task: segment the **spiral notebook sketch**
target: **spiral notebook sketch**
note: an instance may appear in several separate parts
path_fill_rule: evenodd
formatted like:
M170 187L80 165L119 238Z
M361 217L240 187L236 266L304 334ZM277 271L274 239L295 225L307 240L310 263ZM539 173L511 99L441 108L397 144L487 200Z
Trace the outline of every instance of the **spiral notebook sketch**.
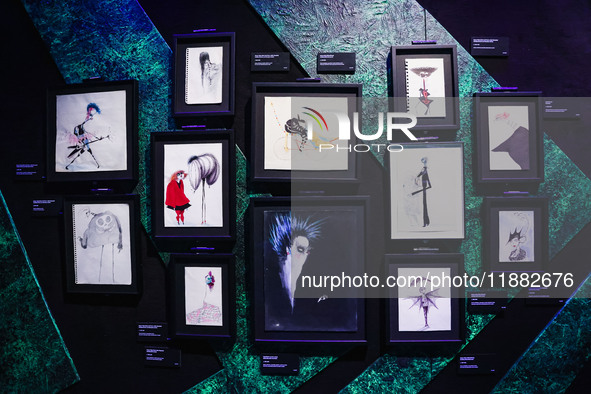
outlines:
M443 58L409 58L405 60L405 66L407 106L407 111L419 117L446 117L444 66Z
M186 104L217 104L222 103L223 78L223 47L194 47L186 49L186 69L185 92L185 100Z

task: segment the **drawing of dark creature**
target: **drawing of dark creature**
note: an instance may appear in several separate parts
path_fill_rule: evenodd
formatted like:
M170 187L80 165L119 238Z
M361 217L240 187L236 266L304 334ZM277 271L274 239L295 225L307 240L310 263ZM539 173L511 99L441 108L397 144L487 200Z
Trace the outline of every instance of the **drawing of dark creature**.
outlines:
M285 131L290 134L299 136L301 139L300 145L298 147L299 151L302 151L308 139L307 134L307 129L300 124L306 125L305 120L301 120L298 114L297 118L292 118L288 120L285 124Z
M205 186L206 182L210 186L218 180L220 173L221 167L217 159L211 153L205 153L205 154L193 156L188 160L189 174L189 180L194 193L202 184L202 220L201 224L207 224L206 215Z

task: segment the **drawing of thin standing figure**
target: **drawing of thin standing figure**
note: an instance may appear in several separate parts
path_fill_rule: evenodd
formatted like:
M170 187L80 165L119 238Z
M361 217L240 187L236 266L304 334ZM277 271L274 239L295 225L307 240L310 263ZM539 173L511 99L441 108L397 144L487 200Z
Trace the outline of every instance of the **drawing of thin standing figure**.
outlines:
M183 170L179 170L173 173L167 186L165 203L166 207L175 211L176 215L177 224L184 224L184 211L191 206L190 201L186 196L184 192L184 185L183 180L187 175Z
M529 228L529 221L524 213L520 212L514 212L514 219L518 221L519 225L514 228L514 231L511 231L509 235L509 239L507 243L510 251L508 257L509 261L521 261L525 260L527 256L527 252L520 246L527 241L527 237L523 234L526 234Z
M201 82L203 90L207 95L214 94L218 90L218 86L220 82L221 78L221 68L219 64L211 63L209 52L201 52L199 58L200 63L201 67Z
M88 122L92 120L95 114L100 114L101 110L96 103L89 103L87 107L85 119L82 123L74 127L73 136L72 135L69 142L73 145L68 146L68 149L73 149L67 157L72 159L69 164L65 166L65 170L79 157L84 153L88 152L95 162L97 168L101 168L89 145L93 143L109 137L97 137L86 131L84 125Z
M431 291L427 291L426 286L430 280L424 277L420 277L410 282L410 286L416 286L420 284L419 290L419 294L415 296L410 297L406 298L414 301L409 308L410 309L417 305L418 305L419 311L423 311L424 318L425 324L422 330L425 330L429 328L428 320L429 310L431 306L439 309L436 304L436 298L443 298L437 294L439 287Z
M417 176L415 182L421 189L412 193L412 196L422 192L423 200L423 227L427 227L430 223L429 214L428 216L427 197L426 190L432 188L431 183L429 177L427 166L428 158L424 156L421 160L423 167L419 174Z
M193 156L188 160L189 174L189 178L193 193L198 189L201 184L202 188L202 219L201 224L207 224L206 199L205 184L212 185L218 180L221 168L219 163L215 156L209 153L205 153L205 154Z
M419 90L419 101L426 106L425 116L429 113L431 102L432 104L433 100L429 98L430 94L428 91L426 84L427 78L438 68L434 67L417 67L410 70L419 76L422 80L423 86Z
M207 302L208 295L213 292L215 284L215 278L211 271L205 276L205 282L207 286L205 292L203 299L202 307L195 310L187 314L186 318L187 324L192 324L205 325L209 324L214 325L220 324L222 319L222 313L220 307Z

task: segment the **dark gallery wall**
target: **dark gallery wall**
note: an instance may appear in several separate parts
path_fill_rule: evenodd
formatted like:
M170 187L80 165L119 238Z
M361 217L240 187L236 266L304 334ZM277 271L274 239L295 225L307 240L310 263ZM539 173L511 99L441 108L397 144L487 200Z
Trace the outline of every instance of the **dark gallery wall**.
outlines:
M17 182L13 176L15 162L40 162L45 154L45 92L48 87L63 84L64 79L20 0L7 0L0 3L2 49L0 102L3 121L2 142L0 146L0 187L49 307L81 380L68 388L65 392L181 392L208 378L223 367L216 353L220 348L205 341L196 341L171 344L183 348L183 365L181 369L148 368L143 365L143 345L135 341L135 324L139 321L164 321L166 317L165 266L145 231L140 232L141 258L143 269L143 294L135 299L76 297L65 294L63 273L64 243L62 217L31 218L31 200L51 194L59 194L60 190L49 189L41 182ZM420 4L463 46L469 50L470 36L507 36L510 40L510 56L506 58L477 58L478 63L502 86L518 86L524 90L541 90L548 96L585 97L591 84L588 64L591 57L591 5L586 1L569 0L561 2L508 1L480 2L421 0ZM195 1L179 0L172 2L139 0L141 6L170 47L174 33L188 33L197 28L214 28L236 32L236 116L208 121L208 126L234 128L237 146L248 153L251 83L261 81L291 81L308 75L292 56L290 73L255 74L250 72L250 53L256 51L285 51L285 47L246 0ZM497 374L471 377L457 376L453 362L433 377L429 370L425 392L490 392L523 354L559 310L559 306L529 307L520 299L510 304L505 314L494 319L469 344L468 351L475 353L498 353ZM335 392L344 388L382 355L392 351L381 344L381 304L372 299L368 304L368 345L346 351L335 361L300 386L300 392ZM591 160L587 152L591 147L590 118L584 114L581 121L547 122L545 132L587 176L591 178ZM587 259L591 252L591 226L587 225L555 258L557 262ZM547 365L557 362L549 350L545 360L523 371L524 376L537 374ZM589 380L588 365L574 381L570 390L577 393ZM380 165L370 160L362 171L367 178L379 177ZM220 385L228 391L241 391L234 381ZM407 366L408 373L425 373L411 367ZM61 389L73 383L64 381ZM589 314L589 309L578 312Z

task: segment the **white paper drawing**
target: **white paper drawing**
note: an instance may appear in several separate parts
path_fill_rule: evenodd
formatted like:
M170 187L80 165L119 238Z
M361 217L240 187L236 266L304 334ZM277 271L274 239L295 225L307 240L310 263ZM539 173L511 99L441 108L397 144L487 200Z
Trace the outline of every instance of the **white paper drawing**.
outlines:
M222 293L223 280L221 267L185 267L185 273L184 277L185 285L185 313L186 317L185 321L187 325L210 326L223 326L223 320Z
M223 47L194 47L186 49L186 69L185 92L185 100L186 104L218 104L222 102L223 82Z
M406 278L406 286L398 287L398 330L402 332L431 331L451 331L451 288L447 286L433 286L436 284L431 280L434 276L439 277L450 276L450 268L398 268L398 277Z
M534 246L534 211L499 211L499 262L531 262L535 261Z
M405 59L407 92L407 111L419 117L445 117L446 113L445 92L445 77L444 63L442 58L410 58Z
M56 95L56 126L55 171L60 173L69 172L89 172L122 171L127 169L127 132L132 132L127 130L126 113L126 91L117 91Z
M529 129L528 106L495 106L488 106L489 144L490 170L530 170L529 149Z
M131 285L131 258L130 217L129 205L122 203L110 203L108 204L76 204L72 205L73 225L73 240L74 248L75 284L84 284Z
M348 166L348 152L346 148L348 141L338 139L339 135L339 124L336 113L348 115L348 99L343 97L276 97L266 96L264 102L264 170L346 170ZM308 138L308 129L312 130L312 139Z
M200 143L184 144L165 144L164 149L164 187L162 191L164 195L164 205L160 208L164 210L164 227L223 227L223 185L224 181L222 167L222 143Z

